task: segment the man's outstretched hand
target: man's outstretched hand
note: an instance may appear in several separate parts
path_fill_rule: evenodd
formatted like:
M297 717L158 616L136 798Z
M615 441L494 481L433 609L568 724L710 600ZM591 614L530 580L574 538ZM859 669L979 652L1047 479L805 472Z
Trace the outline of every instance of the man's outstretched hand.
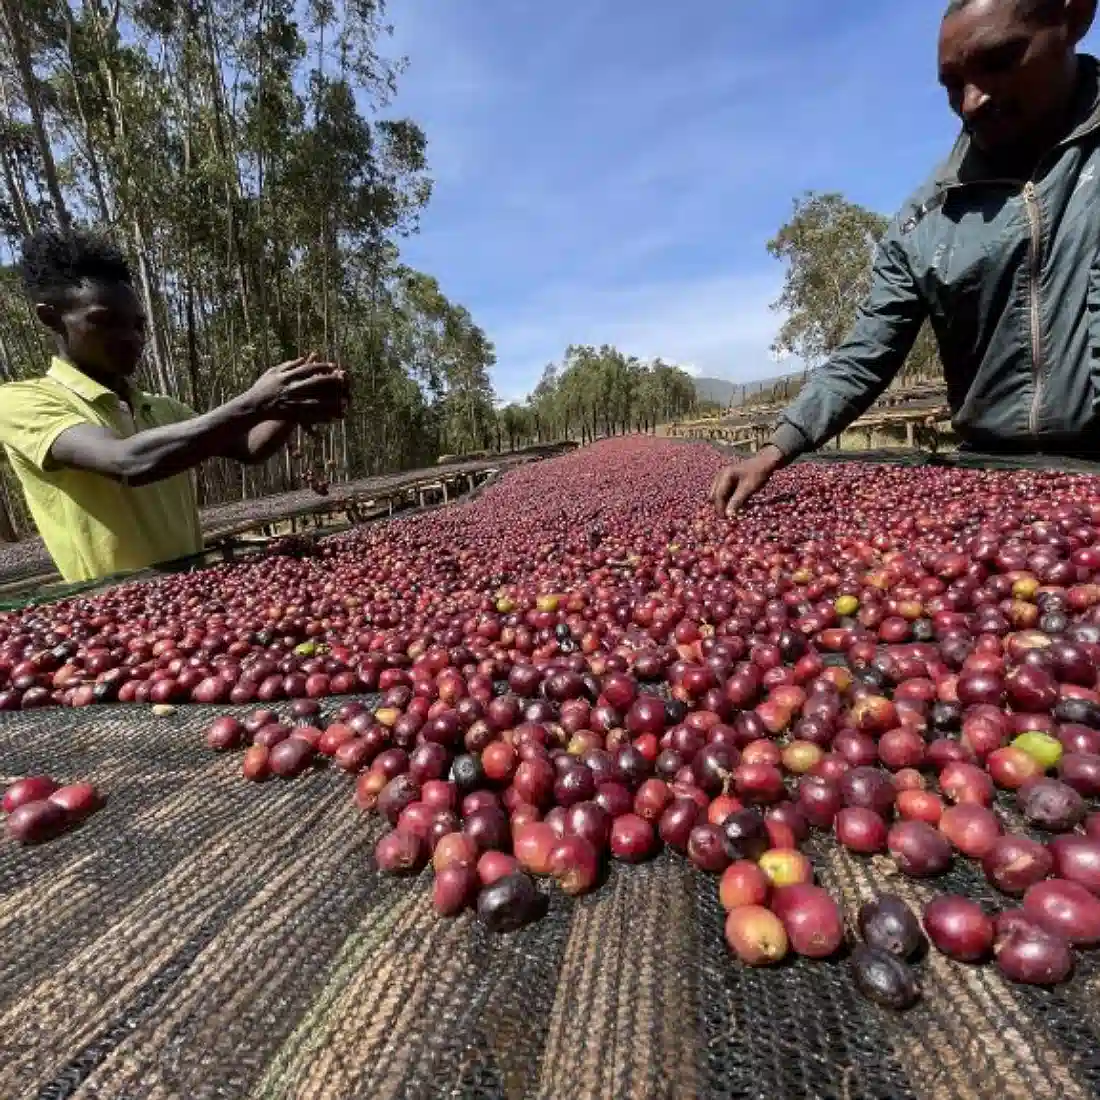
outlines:
M740 507L766 484L771 477L785 462L784 454L775 446L769 445L752 457L725 467L717 474L711 490L711 500L720 515L731 518Z
M317 361L316 355L312 355L283 363L265 372L252 387L247 395L261 414L307 425L325 423L343 416L349 396L348 374L335 364Z

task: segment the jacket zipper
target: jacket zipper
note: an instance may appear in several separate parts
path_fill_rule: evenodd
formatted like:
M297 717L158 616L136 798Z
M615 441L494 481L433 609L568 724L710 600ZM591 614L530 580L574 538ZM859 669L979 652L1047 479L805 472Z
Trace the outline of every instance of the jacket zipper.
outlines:
M1033 436L1038 436L1038 422L1042 394L1043 372L1040 297L1042 234L1041 214L1034 182L1029 180L1025 184L1022 192L1030 226L1029 272L1030 326L1033 378L1034 382L1033 394L1029 415L1029 433Z

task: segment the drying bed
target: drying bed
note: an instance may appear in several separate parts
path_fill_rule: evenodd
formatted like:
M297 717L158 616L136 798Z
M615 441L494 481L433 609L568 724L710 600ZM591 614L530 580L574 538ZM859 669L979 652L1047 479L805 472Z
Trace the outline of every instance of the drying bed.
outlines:
M147 707L118 707L7 716L0 727L1 779L45 771L61 778L93 777L107 797L104 809L55 842L31 849L0 842L0 1095L7 1097L345 1097L734 1098L817 1097L844 1100L1088 1098L1100 1092L1100 969L1086 952L1072 983L1049 991L1008 984L991 966L978 969L933 954L922 965L923 1000L901 1016L861 999L844 961L793 961L759 971L734 963L724 942L716 882L677 856L611 871L609 882L587 898L569 899L554 891L548 918L513 935L490 936L469 916L441 922L431 907L430 875L411 882L380 876L369 854L381 828L354 806L347 776L321 769L286 784L243 783L236 760L209 753L201 737L215 710L191 706L159 719ZM861 902L886 889L916 900L953 888L992 906L996 893L966 864L930 887L892 875L888 862L848 854L829 840L810 849L819 880L841 901L850 922Z

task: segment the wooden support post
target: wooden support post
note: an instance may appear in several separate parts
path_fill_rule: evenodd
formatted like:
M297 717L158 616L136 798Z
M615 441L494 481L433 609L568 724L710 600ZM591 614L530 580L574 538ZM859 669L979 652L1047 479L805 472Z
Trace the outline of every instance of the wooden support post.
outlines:
M442 481L442 486L443 500L444 504L449 504L449 496L447 484L446 480Z
M915 423L910 419L906 424L906 438L908 447L913 448L915 445Z

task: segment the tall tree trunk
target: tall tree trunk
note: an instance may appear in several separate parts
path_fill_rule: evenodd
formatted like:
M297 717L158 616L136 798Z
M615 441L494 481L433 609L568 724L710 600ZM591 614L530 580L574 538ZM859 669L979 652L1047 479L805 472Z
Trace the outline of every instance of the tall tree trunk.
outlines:
M323 339L325 351L329 350L330 330L330 300L329 267L330 252L329 239L331 231L331 207L328 184L329 178L327 172L324 177L326 182L321 203L319 232L322 268L321 290L322 300L322 317ZM324 94L324 64L325 22L321 21L319 28L317 62L317 86L314 121L314 129L319 131L322 116L321 111Z
M24 236L29 236L33 231L33 222L21 172L13 153L6 144L0 145L0 169L3 173L4 182L9 194L20 232ZM10 98L2 70L0 72L0 113L9 118L13 116Z
M173 393L176 389L170 376L162 313L158 308L158 294L151 263L151 254L140 212L138 197L140 193L136 182L126 123L126 114L120 98L117 75L110 62L108 44L117 33L118 6L113 10L105 25L104 13L96 6L95 21L101 48L98 63L113 126L121 210L127 212L134 250L137 258L139 284L146 311L151 339L149 344L156 383L161 392ZM8 4L12 0L0 0Z
M195 281L193 225L189 219L184 226L185 323L186 328L187 368L191 402L197 405L200 399L199 392L198 363L199 356L195 306ZM185 96L186 118L184 126L184 159L183 168L185 192L190 199L193 172L193 145L192 122L194 117L193 84L190 62L189 43L196 34L195 15L192 6L187 3L184 24L184 39L181 45L182 75ZM200 496L203 485L200 476Z
M67 1L61 7L65 21L66 52L68 59L68 71L72 93L83 133L83 153L87 161L101 220L105 223L113 222L113 215L104 184L95 143L85 106L84 97L81 91L81 82L77 76L77 64L74 49L75 23L71 7Z
M3 14L13 55L23 88L24 97L31 115L32 125L47 187L58 223L62 228L68 228L71 221L62 192L51 145L47 134L37 79L34 73L22 12L22 0L0 0L0 10Z
M6 382L14 380L14 375L12 369L12 359L3 327L0 327L0 383Z
M267 238L265 207L266 165L262 144L257 156L257 235L261 242L256 252L258 309L261 325L261 352L263 367L273 366L269 344L270 324L268 314L268 290L265 269L265 250L262 242ZM259 56L256 94L258 103L263 104L266 58L266 0L260 0L258 7L257 39L259 47Z
M239 159L225 101L225 89L223 83L221 54L214 28L212 4L206 3L205 8L205 39L207 50L207 77L210 82L212 135L225 169L227 230L241 302L241 313L245 327L246 342L253 346L252 331L251 289L246 266L246 252L237 211L242 191L239 173Z
M10 509L4 477L0 476L0 542L15 543L18 539L18 534L15 529L10 513Z
M21 181L18 177L16 168L12 164L7 149L0 149L0 169L2 169L5 186L11 198L12 206L21 233L25 236L29 236L34 230L28 205Z
M136 214L131 221L135 252L137 256L139 281L148 321L148 328L151 338L149 345L157 385L161 393L174 394L178 389L170 375L168 367L164 333L159 314L157 289L144 231Z

